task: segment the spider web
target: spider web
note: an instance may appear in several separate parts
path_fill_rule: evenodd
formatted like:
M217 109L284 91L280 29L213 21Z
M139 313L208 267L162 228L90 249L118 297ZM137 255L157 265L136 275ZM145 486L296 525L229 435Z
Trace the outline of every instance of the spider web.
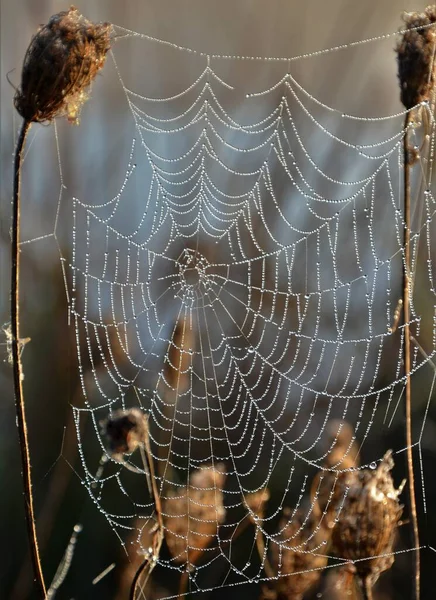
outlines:
M123 545L131 539L145 556L150 542L148 532L155 521L154 505L145 485L145 467L138 452L117 461L108 451L102 423L118 409L138 407L148 416L150 442L163 509L167 547L158 558L158 568L188 577L185 592L203 592L220 586L248 584L286 576L286 571L268 572L267 559L274 548L293 549L292 537L284 542L274 528L284 506L293 506L287 520L293 524L300 509L308 519L316 513L312 483L320 473L341 472L341 465L326 467L326 459L334 451L344 420L353 427L348 452L355 443L364 456L366 439L402 420L405 377L403 362L404 325L399 310L404 256L402 158L405 112L375 117L349 114L316 98L294 73L301 62L339 49L288 58L266 58L207 54L117 27L112 62L118 95L130 118L129 148L119 143L117 161L125 171L116 193L108 192L101 177L90 182L86 197L78 197L62 180L62 127L56 131L62 184L59 210L71 213L71 259L62 256L71 323L74 327L83 400L73 408L83 472L83 484ZM419 155L413 170L412 293L410 326L414 339L411 374L432 361L435 351L434 302L433 238L435 205L432 165L434 158L434 121L427 107L421 107L421 122L411 127L411 138ZM131 74L119 48L128 55L161 50L179 64L189 64L193 77L182 86L161 97L156 86ZM420 413L419 451L434 382L433 378ZM249 537L242 560L234 550L245 522ZM85 420L95 429L94 447L82 443ZM426 513L424 474L420 468L419 509ZM324 557L327 541L320 537L308 552ZM261 492L267 488L272 491L266 515L262 510ZM365 464L360 467L374 469L384 453ZM205 484L193 475L215 473ZM344 560L330 558L330 566L342 565ZM255 72L252 80L241 72ZM394 456L406 449L394 447Z

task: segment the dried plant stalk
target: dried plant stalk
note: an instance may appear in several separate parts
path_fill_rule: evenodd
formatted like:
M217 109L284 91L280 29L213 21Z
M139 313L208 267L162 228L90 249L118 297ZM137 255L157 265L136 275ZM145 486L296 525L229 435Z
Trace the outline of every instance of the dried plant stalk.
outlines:
M399 520L403 509L398 499L404 484L395 490L390 472L394 464L391 451L387 452L376 470L369 469L345 472L340 475L338 485L343 500L338 520L332 532L333 552L340 558L351 561L358 580L365 598L371 598L372 588L382 572L390 568L394 561L393 548Z
M405 132L403 140L404 172L404 218L405 222L403 243L404 249L403 284L404 345L404 370L406 378L405 395L406 429L406 442L407 450L406 454L408 474L409 494L409 500L413 532L413 540L415 548L415 600L420 600L420 547L415 491L415 484L413 462L412 427L411 382L410 374L411 370L410 308L410 289L411 283L410 279L411 259L410 234L411 230L411 193L408 132L412 114L408 112L405 119Z
M130 600L140 597L137 593L139 584L145 586L157 562L163 540L163 522L161 501L157 484L153 458L150 447L148 421L147 417L140 409L132 408L133 409L116 411L106 420L101 423L103 432L108 440L109 451L115 460L121 461L125 454L133 453L138 448L140 449L150 493L153 499L156 518L156 522L150 531L151 537L151 545L148 549L145 559L137 570L133 579L130 590Z
M19 249L20 227L21 165L26 138L31 124L25 121L21 129L15 154L12 227L11 254L11 349L17 423L20 445L27 531L30 546L33 572L41 599L46 597L46 589L41 564L36 531L33 501L31 473L31 468L24 400L22 384L24 378L23 374L20 349L19 310L19 291L20 255Z
M420 600L420 566L419 533L416 504L412 447L412 429L411 384L410 374L411 368L410 327L411 253L410 243L411 221L411 192L410 171L413 160L413 154L409 145L409 129L412 122L412 108L421 103L430 101L434 95L436 80L436 5L430 5L421 13L404 13L403 18L406 28L396 49L401 96L401 100L408 111L405 118L405 129L403 141L404 171L404 240L403 294L404 334L404 366L406 381L405 394L407 459L409 486L409 500L413 532L413 540L415 548L415 599Z
M15 399L22 465L26 517L34 577L41 597L45 598L46 592L39 554L35 523L31 478L31 470L24 399L22 386L23 376L20 351L19 310L20 290L19 286L20 266L19 242L20 238L20 213L21 171L25 142L32 122L50 121L57 116L67 115L70 122L77 122L80 107L86 99L86 89L103 65L105 56L110 46L110 25L94 25L85 19L73 7L68 11L57 14L34 36L26 53L23 65L21 87L17 90L14 100L15 107L24 120L21 129L15 153L11 251L11 346Z

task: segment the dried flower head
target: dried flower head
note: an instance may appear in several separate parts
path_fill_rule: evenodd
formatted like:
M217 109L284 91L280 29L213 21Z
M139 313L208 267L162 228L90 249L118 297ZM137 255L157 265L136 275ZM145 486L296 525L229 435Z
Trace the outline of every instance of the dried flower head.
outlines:
M330 536L330 531L326 530L314 514L304 509L299 509L293 514L289 508L284 508L283 516L279 524L279 534L271 547L270 563L277 579L272 581L273 590L263 590L265 598L276 598L280 600L302 600L306 592L316 584L321 576L323 568L327 565L328 557L325 550L326 542Z
M224 499L222 491L226 476L223 465L219 464L212 467L205 467L192 472L189 479L187 488L183 487L179 491L171 490L166 498L162 498L166 541L171 554L178 563L194 564L197 557L214 539L217 535L219 525L223 523L226 513L223 503Z
M28 122L41 122L50 121L56 117L66 115L71 123L77 123L81 107L87 98L86 90L104 64L107 52L110 48L110 37L111 27L108 23L94 24L85 18L72 6L68 11L59 12L51 17L48 24L44 25L32 39L25 56L22 72L21 87L17 90L14 100L15 106L20 115Z
M337 485L342 489L343 504L335 527L332 534L332 538L335 554L341 558L353 561L356 574L361 584L373 586L382 572L390 568L394 560L392 553L397 527L403 508L400 504L398 498L403 486L395 490L390 472L394 464L391 450L384 457L376 470L368 469L342 473Z
M436 39L436 5L430 5L421 13L413 12L404 14L403 18L406 28L401 40L396 48L398 63L398 74L401 90L401 101L408 110L418 104L429 100L436 81L436 61L435 57Z
M148 436L148 421L146 415L140 410L136 408L126 410L117 410L106 420L101 423L102 428L102 432L106 437L108 441L109 450L113 458L120 459L124 453L130 454L135 451L140 444L144 443Z

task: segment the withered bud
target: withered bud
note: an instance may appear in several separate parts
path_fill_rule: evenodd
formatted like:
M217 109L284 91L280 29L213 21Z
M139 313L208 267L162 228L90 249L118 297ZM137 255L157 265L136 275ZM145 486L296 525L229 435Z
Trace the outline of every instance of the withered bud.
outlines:
M101 422L102 433L107 438L109 450L114 459L120 459L123 454L129 454L135 451L140 444L144 443L148 435L148 421L146 415L139 409L134 408L127 410L117 410L106 420Z
M28 122L43 122L50 121L58 116L66 116L71 123L77 123L81 107L87 98L87 89L103 65L110 46L111 25L107 23L95 24L87 20L72 6L68 11L59 12L51 17L48 24L44 25L32 39L26 53L23 65L21 86L15 94L14 103L19 114Z
M436 64L435 55L436 33L436 5L429 5L422 14L416 12L404 13L403 18L406 28L401 40L396 48L398 63L398 74L401 90L401 101L408 110L418 104L429 100L436 81Z
M385 454L377 470L367 469L342 473L337 485L342 489L343 504L337 518L337 523L332 533L332 540L336 556L353 561L356 574L362 586L374 585L382 572L390 568L394 560L392 553L398 524L403 508L398 499L403 486L395 490L390 472L394 464L391 450Z

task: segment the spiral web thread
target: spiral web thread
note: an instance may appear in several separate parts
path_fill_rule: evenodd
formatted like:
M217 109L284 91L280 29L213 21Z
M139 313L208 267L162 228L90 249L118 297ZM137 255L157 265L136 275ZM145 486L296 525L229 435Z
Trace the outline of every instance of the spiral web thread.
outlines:
M145 485L144 466L138 451L117 461L109 454L101 423L119 408L139 407L148 417L150 441L163 507L166 540L170 549L157 558L159 566L187 576L186 591L193 592L287 576L281 568L271 573L266 562L274 547L280 552L294 547L292 537L285 542L272 527L284 506L291 506L287 520L292 524L301 509L306 521L314 517L317 493L312 484L320 474L341 472L341 465L326 467L326 458L334 451L341 425L328 434L328 422L334 418L349 422L353 431L350 443L363 447L375 428L387 430L401 418L405 376L402 365L404 327L398 313L403 263L403 232L402 149L404 112L374 119L345 114L313 97L293 76L293 63L321 53L288 59L207 55L117 27L113 61L135 131L124 179L117 195L95 204L62 190L60 201L72 207L72 261L61 258L66 275L69 310L76 334L83 403L73 408L86 489L123 544L134 539L145 556L148 552L150 528L154 522L153 503ZM432 165L434 157L434 120L427 106L421 108L421 123L411 128L411 139L420 153L414 169L412 272L434 304L433 236L435 205ZM167 48L200 66L197 77L170 97L150 97L129 87L117 62L117 50L125 43ZM414 335L412 374L432 361L435 353L434 316L419 311L412 296L410 327ZM223 64L251 61L280 74L269 87L248 92L219 75ZM244 523L252 538L242 562L232 548ZM321 532L322 512L311 534L316 541L307 552L323 556L326 552ZM83 419L94 424L96 448L88 449L82 442ZM276 487L265 516L257 493ZM421 413L419 452L434 379ZM426 513L424 474L421 465L420 508ZM97 453L106 457L99 469L94 461ZM195 479L207 473L206 484ZM332 566L344 563L337 557Z

